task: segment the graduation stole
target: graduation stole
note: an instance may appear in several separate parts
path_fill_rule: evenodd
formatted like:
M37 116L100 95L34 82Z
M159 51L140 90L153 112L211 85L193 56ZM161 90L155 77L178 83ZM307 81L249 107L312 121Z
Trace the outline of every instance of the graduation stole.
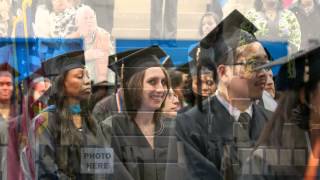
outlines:
M77 105L70 105L68 109L69 109L69 112L73 115L79 115L81 113L81 109L80 104L75 104Z

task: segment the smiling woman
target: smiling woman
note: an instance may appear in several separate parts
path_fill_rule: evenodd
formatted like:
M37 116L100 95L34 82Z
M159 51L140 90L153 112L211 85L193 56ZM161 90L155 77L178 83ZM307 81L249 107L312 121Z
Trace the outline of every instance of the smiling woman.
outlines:
M164 105L170 86L169 78L166 71L161 65L159 59L166 56L165 52L157 46L151 46L137 51L111 65L112 69L117 70L121 73L123 94L126 112L121 114L115 115L108 118L102 122L102 128L104 133L111 132L106 136L111 136L111 145L115 153L126 168L133 179L163 179L172 178L177 176L166 177L174 168L174 164L178 162L177 157L177 147L169 145L175 137L172 135L174 127L167 125L175 121L166 121L161 116L161 111ZM170 160L170 168L168 168L168 158L170 153L176 154ZM115 174L116 177L120 174Z

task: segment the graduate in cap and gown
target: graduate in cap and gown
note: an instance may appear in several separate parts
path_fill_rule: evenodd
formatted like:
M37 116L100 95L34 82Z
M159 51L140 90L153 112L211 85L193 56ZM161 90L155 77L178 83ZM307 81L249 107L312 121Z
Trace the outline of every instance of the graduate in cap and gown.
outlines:
M174 126L170 123L165 122L166 120L161 118L161 111L170 86L169 78L165 70L160 63L160 59L167 56L165 52L158 46L151 46L137 51L111 64L112 68L121 73L123 94L125 107L125 113L115 115L108 118L103 122L107 126L102 126L103 132L107 131L111 133L111 145L115 153L131 175L134 180L146 180L183 179L182 172L179 167L178 148L174 132Z
M11 156L12 152L10 146L11 140L17 140L10 138L10 129L16 125L15 117L20 113L20 109L18 98L16 95L15 86L15 78L19 76L19 72L7 62L0 65L0 146L1 144L0 153L1 162L0 165L0 179L14 179L10 177L10 173L11 175L13 171L9 168L15 165L19 165L15 159L16 158ZM21 172L20 165L15 170L16 175Z
M320 65L320 46L304 51L300 52L257 68L257 69L281 65L279 73L276 79L276 85L278 90L283 92L281 95L278 106L271 119L265 127L255 149L245 165L242 179L298 179L315 180L320 178L319 162L320 152L320 96L319 92L320 75L319 71Z
M216 66L214 60L214 52L213 48L206 49L198 45L191 51L189 55L193 58L188 64L187 70L189 70L188 75L189 73L189 79L188 84L184 92L184 98L187 104L188 105L183 108L178 112L184 112L190 109L198 104L210 96L214 95L217 87L217 75Z
M93 114L95 121L99 124L104 120L110 116L114 115L115 114L123 112L125 109L123 102L123 96L122 87L119 88L117 87L120 81L119 81L121 74L121 72L116 69L115 69L110 65L125 57L141 49L132 49L134 50L129 50L125 51L109 56L109 69L111 69L115 74L115 85L114 83L115 88L115 92L109 96L106 97L101 100L95 105L93 110Z
M88 102L91 92L91 84L85 66L84 51L76 51L63 54L46 61L44 68L47 74L57 76L53 83L51 90L52 90L50 98L55 98L53 105L49 106L43 111L33 120L33 124L30 130L29 143L32 149L32 154L33 162L30 167L25 167L26 170L32 170L34 167L34 179L98 179L102 174L95 174L93 170L83 169L83 161L81 153L82 148L90 147L95 148L105 148L103 137L99 128L93 119L89 110ZM29 165L27 162L23 164Z
M178 114L176 127L177 137L183 144L188 170L191 174L190 179L235 179L238 175L241 165L242 153L239 148L249 148L253 147L261 132L271 113L262 107L255 104L255 100L261 98L266 81L266 70L262 69L258 71L252 70L258 65L265 64L269 61L262 45L257 40L253 34L257 28L238 11L234 10L230 15L225 18L222 22L203 39L200 42L200 46L204 48L214 47L215 53L215 64L217 68L218 80L218 87L215 95L200 103L203 109L195 107L184 113Z

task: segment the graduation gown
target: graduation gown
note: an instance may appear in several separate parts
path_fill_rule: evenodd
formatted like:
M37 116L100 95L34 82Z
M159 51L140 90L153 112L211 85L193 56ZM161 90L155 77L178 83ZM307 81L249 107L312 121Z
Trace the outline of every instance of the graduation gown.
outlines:
M184 179L183 172L183 165L178 162L183 162L182 157L178 157L178 148L173 130L174 130L175 120L161 120L157 121L155 130L156 134L154 137L154 148L153 150L135 122L129 119L127 115L122 114L120 115L113 116L112 121L112 135L111 146L114 150L115 154L119 157L120 162L123 163L128 172L129 172L134 180L154 180L177 179Z
M110 116L114 115L118 113L118 107L116 98L117 98L115 93L109 96L104 98L96 104L93 110L93 116L96 122L99 124L104 120Z
M98 148L105 148L101 133L98 127L96 135L89 129L87 124L82 120L82 129L76 129L75 125L70 127L68 135L71 137L76 136L81 137L79 144L75 144L73 140L69 141L65 141L66 137L61 137L60 128L57 122L56 109L53 105L47 108L47 109L34 119L34 125L33 129L35 130L34 139L32 146L34 145L34 155L35 161L36 179L74 179L78 180L83 179L99 179L103 178L103 175L87 174L82 173L81 168L81 148L91 147Z
M281 145L273 146L270 145L266 146L260 146L253 152L251 157L246 161L243 168L252 170L250 171L242 171L241 180L278 180L282 179L299 180L303 180L305 176L308 165L308 160L312 154L312 150L313 146L310 139L310 134L309 132L298 127L297 123L292 122L284 124L281 137L279 137L281 140ZM316 177L312 177L312 179L320 179L320 174L319 163L317 169Z
M237 145L234 140L233 129L235 120L229 113L225 107L218 101L217 97L214 96L203 102L203 111L200 111L198 107L194 107L186 112L178 115L176 128L178 141L183 142L184 151L186 155L187 161L186 163L191 174L190 179L226 179L226 176L236 176L236 172L230 172L228 166L235 161L237 161L242 157L238 157ZM251 147L258 138L265 124L270 117L271 113L260 106L253 104L253 115L250 121L249 130L250 139L249 146Z

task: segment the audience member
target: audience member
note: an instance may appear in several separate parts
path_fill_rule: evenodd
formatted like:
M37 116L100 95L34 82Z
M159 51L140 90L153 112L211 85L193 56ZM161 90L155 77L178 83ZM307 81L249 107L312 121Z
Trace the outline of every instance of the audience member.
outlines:
M255 8L247 12L247 17L253 22L255 26L257 26L258 30L255 34L260 40L275 41L283 41L289 43L289 52L294 52L300 49L301 39L301 35L300 26L298 21L295 15L289 10L283 9L282 4L279 0L255 0Z
M320 27L320 7L316 2L315 0L298 0L294 7L290 8L295 14L300 24L301 34L301 49L305 49L307 50L313 46L312 41L317 41L319 44L320 38L320 33L317 29L317 27Z
M103 29L98 26L95 12L88 6L84 5L78 9L76 15L76 23L77 31L71 35L66 37L71 38L83 38L84 42L85 53L86 61L86 66L89 72L90 77L94 83L98 83L103 81L107 81L107 71L109 51L111 45L110 38L110 34Z

